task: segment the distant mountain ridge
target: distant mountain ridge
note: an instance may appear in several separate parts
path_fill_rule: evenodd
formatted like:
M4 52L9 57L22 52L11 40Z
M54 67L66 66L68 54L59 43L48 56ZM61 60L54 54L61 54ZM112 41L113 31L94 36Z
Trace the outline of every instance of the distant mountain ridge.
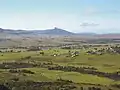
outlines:
M60 29L56 27L53 29L41 30L36 30L32 32L36 33L37 32L39 34L43 34L56 35L73 35L74 33L61 29Z
M28 36L26 35L33 36L37 36L41 35L39 36L46 35L58 35L63 36L61 35L66 36L67 36L71 35L85 37L100 38L120 38L120 34L118 33L103 34L89 33L76 33L70 32L66 30L55 27L56 28L51 29L41 30L28 30L30 31L26 30L18 30L8 29L4 29L0 28L0 36L6 36L4 35L8 36L12 36L16 35L17 36L22 36L20 35L24 36Z
M31 31L23 30L16 30L8 29L4 29L0 28L0 33L3 33L6 34L4 33L9 34L15 35L16 33L18 35L25 34L23 35L27 34L40 35L44 34L45 35L74 35L74 33L61 29L55 27L54 29L40 30L29 30Z

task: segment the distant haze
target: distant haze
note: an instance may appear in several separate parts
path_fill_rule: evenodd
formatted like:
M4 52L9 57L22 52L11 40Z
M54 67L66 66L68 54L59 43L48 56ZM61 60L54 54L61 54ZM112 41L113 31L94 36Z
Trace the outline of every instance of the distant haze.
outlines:
M0 28L8 29L23 30L43 30L52 28L57 27L67 30L68 30L71 32L75 32L79 33L83 32L88 33L120 33L120 0L1 0L0 3Z

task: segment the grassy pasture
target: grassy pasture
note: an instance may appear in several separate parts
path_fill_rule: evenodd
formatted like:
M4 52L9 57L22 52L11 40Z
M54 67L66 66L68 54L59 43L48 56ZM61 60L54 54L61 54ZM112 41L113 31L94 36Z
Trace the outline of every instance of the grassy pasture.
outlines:
M113 54L94 55L89 55L85 53L88 50L80 49L74 49L70 50L71 52L78 51L80 52L79 56L73 57L68 56L68 54L69 50L65 49L49 49L47 50L43 50L44 54L43 56L42 54L41 56L40 51L33 51L15 52L8 52L0 53L0 62L13 62L11 61L20 62L29 62L34 61L34 63L46 63L51 62L58 65L65 66L83 67L94 67L98 70L97 71L113 73L113 72L120 71L120 55L116 54L112 55ZM42 81L55 81L60 78L61 78L64 80L70 80L74 82L75 83L87 83L105 85L110 86L108 85L115 84L120 84L120 81L114 81L114 80L103 77L99 77L94 75L77 73L78 72L67 72L56 70L49 70L46 68L35 67L33 68L21 68L19 69L24 69L29 70L34 72L36 73L32 75L30 74L25 74L25 75L18 73L10 73L9 70L4 69L0 69L0 81L3 82L6 80L12 80L10 79L15 77L19 78L21 80L25 80ZM25 58L29 56L31 57L27 59ZM56 54L59 56L54 56L54 54Z

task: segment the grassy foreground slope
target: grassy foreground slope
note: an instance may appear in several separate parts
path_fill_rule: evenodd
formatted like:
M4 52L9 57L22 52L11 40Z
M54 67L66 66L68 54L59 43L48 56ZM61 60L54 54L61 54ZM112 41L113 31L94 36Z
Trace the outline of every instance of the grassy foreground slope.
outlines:
M82 90L82 86L85 90L119 90L119 87L116 85L119 85L120 80L119 79L117 80L113 78L105 77L107 76L102 76L95 74L84 73L80 71L80 72L72 70L69 70L70 67L74 68L76 67L86 71L98 72L107 73L112 73L119 72L120 70L120 65L119 67L120 59L120 55L118 54L106 54L108 53L101 55L92 55L84 53L88 50L79 49L75 49L71 50L72 52L77 51L81 53L79 55L74 57L70 56L68 56L69 54L69 50L65 49L49 49L47 50L43 50L44 54L40 54L40 51L24 51L26 50L19 52L1 52L0 55L0 78L1 84L5 83L6 86L11 88L16 87L16 89L14 90L18 90L17 87L14 82L18 83L19 84L21 82L31 81L38 82L54 82L58 83L58 79L59 80L63 80L62 82L60 81L59 83L63 83L67 82L67 80L71 81L71 83L67 83L67 85L69 84L75 86L76 88L71 89L71 90ZM59 67L66 67L66 69L68 68L68 70L64 70L64 69L50 70L51 66L52 68ZM7 81L9 83L13 82L13 85L10 84L10 86L6 85ZM50 86L46 85L45 88L47 87L47 88L46 90L49 90L48 87ZM90 89L88 88L93 88L91 87L96 87L96 89ZM45 89L44 88L40 90L45 90ZM70 90L70 89L65 89L66 90ZM19 90L23 90L25 89L21 89ZM54 90L58 90L60 89L56 89ZM67 86L66 86L67 88L69 87ZM26 90L28 90L27 87ZM51 90L52 90L52 88L50 89ZM35 89L38 90L40 89Z

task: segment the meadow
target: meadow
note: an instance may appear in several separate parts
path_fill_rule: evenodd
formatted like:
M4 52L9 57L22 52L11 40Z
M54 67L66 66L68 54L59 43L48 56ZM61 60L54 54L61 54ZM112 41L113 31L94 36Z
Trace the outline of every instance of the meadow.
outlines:
M117 53L109 53L105 52L104 54L97 54L86 53L89 51L94 49L93 47L78 49L63 49L59 48L54 48L46 49L34 51L25 49L15 49L7 51L8 49L1 50L0 57L0 78L1 84L3 84L9 88L11 90L33 90L31 89L26 87L22 88L21 82L25 82L29 81L34 82L40 82L44 83L51 82L51 87L48 85L41 87L34 89L37 90L119 90L120 88L120 74L119 76L120 68L120 64L119 66L120 60L120 55ZM56 88L54 84L59 82L60 83L65 83L67 84L62 84L59 88L58 86L60 85L56 85ZM103 47L95 47L97 48L96 52L102 48L105 48ZM15 85L17 83L21 85L19 89L18 86ZM75 88L71 88L72 84Z

